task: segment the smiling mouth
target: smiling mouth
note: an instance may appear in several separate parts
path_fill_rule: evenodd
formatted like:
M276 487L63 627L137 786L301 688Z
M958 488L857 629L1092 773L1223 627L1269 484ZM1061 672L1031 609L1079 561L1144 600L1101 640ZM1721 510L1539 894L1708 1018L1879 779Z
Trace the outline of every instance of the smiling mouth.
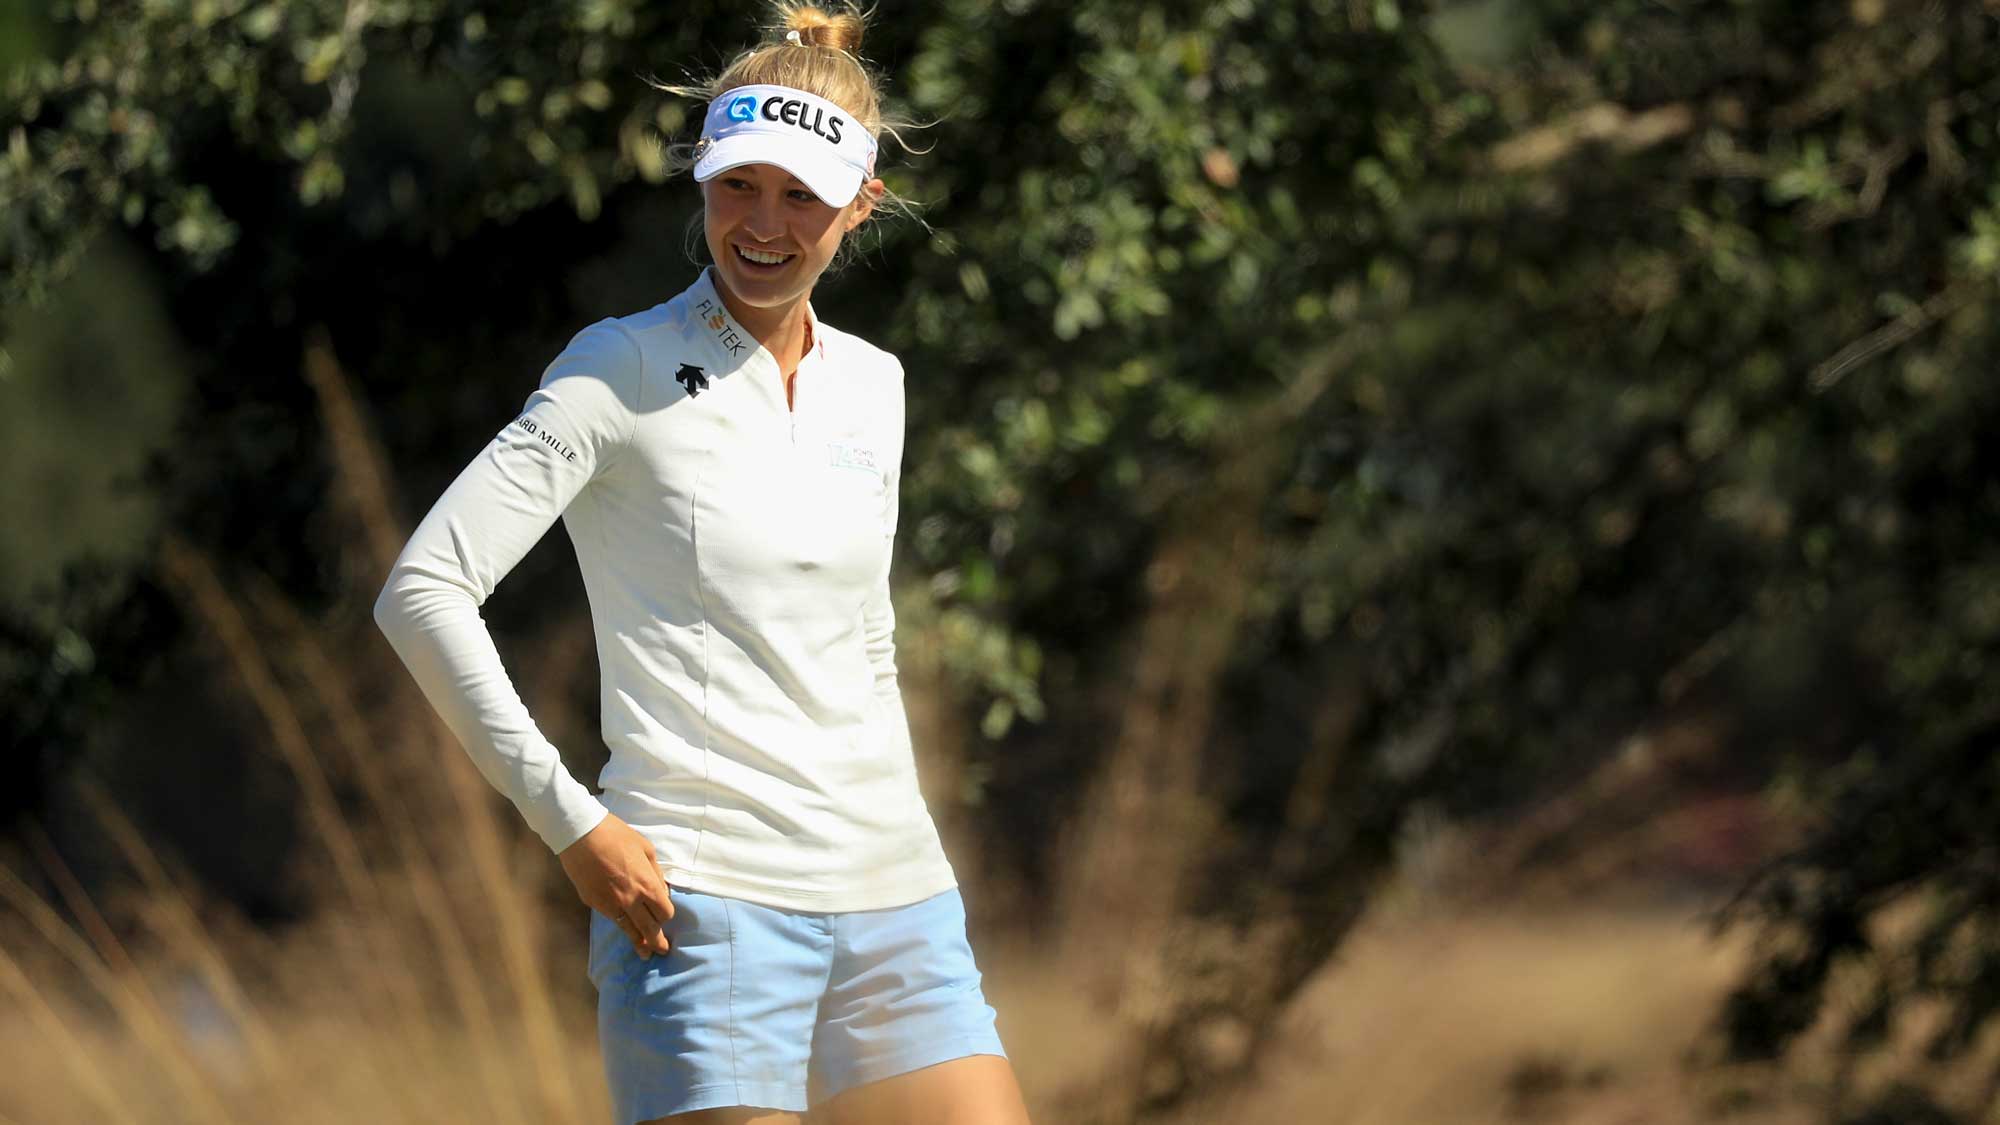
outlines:
M768 269L782 266L794 257L794 254L759 250L748 248L741 245L732 244L739 260L755 267Z

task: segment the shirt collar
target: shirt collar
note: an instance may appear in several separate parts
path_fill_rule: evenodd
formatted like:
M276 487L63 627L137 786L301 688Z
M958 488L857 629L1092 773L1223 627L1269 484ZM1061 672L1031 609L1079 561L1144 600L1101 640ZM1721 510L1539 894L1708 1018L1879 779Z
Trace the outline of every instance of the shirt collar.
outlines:
M709 343L721 361L721 370L733 370L764 352L758 341L729 314L713 278L711 267L704 270L688 291L690 331Z
M732 370L760 356L775 366L776 361L754 336L741 326L728 311L714 276L714 266L707 266L688 291L691 331L709 341L722 361L721 370ZM806 311L812 342L802 362L821 360L825 354L825 328L808 300Z

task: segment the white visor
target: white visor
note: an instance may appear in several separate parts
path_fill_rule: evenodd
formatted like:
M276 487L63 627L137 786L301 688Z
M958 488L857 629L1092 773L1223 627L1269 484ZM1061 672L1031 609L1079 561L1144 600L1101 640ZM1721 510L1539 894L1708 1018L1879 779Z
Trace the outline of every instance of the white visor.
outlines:
M847 112L826 99L804 91L777 85L751 85L728 90L709 104L692 175L702 183L729 169L756 163L774 164L795 176L827 204L840 208L853 200L863 182L873 174L877 142Z

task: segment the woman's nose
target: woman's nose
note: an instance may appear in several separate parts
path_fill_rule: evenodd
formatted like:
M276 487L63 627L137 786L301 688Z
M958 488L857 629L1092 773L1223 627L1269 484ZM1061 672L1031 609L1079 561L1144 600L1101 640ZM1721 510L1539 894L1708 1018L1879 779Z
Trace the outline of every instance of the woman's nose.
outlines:
M778 199L768 194L760 194L747 216L745 226L752 237L761 241L775 240L783 231L783 222Z

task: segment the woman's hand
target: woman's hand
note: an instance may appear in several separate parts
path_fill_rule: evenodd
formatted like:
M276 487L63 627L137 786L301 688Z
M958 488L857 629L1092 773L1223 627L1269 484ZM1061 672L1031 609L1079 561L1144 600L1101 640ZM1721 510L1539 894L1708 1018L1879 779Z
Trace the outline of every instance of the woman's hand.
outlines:
M644 959L669 950L669 944L662 925L675 914L666 883L658 869L654 845L615 814L609 814L591 831L558 854L563 868L585 905L614 921Z

